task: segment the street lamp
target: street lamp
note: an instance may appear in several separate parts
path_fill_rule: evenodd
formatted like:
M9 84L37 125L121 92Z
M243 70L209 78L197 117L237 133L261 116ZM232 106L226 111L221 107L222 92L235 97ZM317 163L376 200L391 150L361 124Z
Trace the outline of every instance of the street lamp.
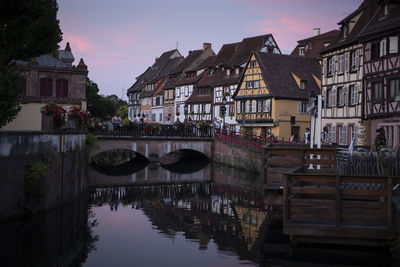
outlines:
M225 127L225 121L226 107L225 105L227 104L227 100L225 94L222 99L222 102L223 106L221 108L221 113L223 116L223 130Z

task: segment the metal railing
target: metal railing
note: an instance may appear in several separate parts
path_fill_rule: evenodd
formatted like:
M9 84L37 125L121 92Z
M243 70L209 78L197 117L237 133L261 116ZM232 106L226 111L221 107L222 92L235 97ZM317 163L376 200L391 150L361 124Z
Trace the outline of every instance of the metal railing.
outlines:
M213 138L213 128L209 126L203 126L183 124L166 125L152 124L137 124L128 126L116 127L112 130L106 129L97 129L93 130L94 134L98 135L111 136L129 136L134 138L147 137L162 137L166 138L171 137L194 138L198 137L202 137Z

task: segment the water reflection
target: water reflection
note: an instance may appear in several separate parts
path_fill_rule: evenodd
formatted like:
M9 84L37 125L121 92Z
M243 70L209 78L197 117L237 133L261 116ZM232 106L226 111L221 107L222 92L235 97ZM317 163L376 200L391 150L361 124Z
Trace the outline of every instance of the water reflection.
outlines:
M136 179L128 181L127 186L95 188L90 192L90 201L99 221L105 220L113 227L117 227L121 230L122 225L118 223L120 217L131 218L132 223L146 224L147 219L152 226L146 235L153 239L155 249L170 251L161 253L174 253L176 249L169 246L162 248L158 246L164 238L170 239L175 245L184 251L190 249L195 261L189 264L202 265L206 259L209 264L227 264L231 266L246 264L256 264L258 252L263 243L262 239L259 234L261 229L268 220L280 220L281 206L265 204L263 194L263 188L259 182L258 175L236 172L236 177L232 172L232 168L227 168L220 165L210 165L199 172L181 175L169 173L176 176L173 184L171 179L167 180L165 170L157 175L147 173L137 174ZM187 260L185 254L181 253L178 259L162 263L163 265L173 266L180 265ZM145 267L155 263L150 259L141 259ZM99 185L98 178L90 181ZM130 246L136 247L141 245L131 243ZM106 219L113 216L114 220ZM159 234L154 236L154 230ZM193 251L194 246L198 252ZM106 216L105 206L108 211ZM106 242L118 242L110 240Z

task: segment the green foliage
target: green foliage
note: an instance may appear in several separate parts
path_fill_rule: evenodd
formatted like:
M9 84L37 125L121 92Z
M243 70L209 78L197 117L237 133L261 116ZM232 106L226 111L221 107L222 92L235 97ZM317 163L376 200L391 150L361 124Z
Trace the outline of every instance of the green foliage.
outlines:
M20 103L17 102L19 94L22 88L21 84L21 79L19 75L15 71L14 67L11 65L0 65L0 128L4 126L15 118L21 109Z
M33 57L48 53L55 53L58 48L58 44L62 39L62 34L57 17L58 6L56 0L52 0L30 1L22 0L20 1L0 1L0 128L15 118L21 108L17 100L22 87L19 75L16 73L14 64L12 64L12 60L28 60Z
M111 117L117 114L120 107L124 106L128 106L127 102L118 98L116 95L104 96L99 94L99 90L98 85L87 77L86 84L87 89L86 93L88 105L88 110L92 117L98 118L102 118ZM127 118L127 112L126 115Z
M45 181L42 179L47 176L49 171L49 164L41 161L32 161L28 164L27 164L25 169L24 190L25 194L28 195L33 196L36 200L40 200L44 194L46 190L46 186Z
M128 117L128 106L126 105L122 106L120 106L117 112L118 115L123 119L127 119Z
M98 137L91 133L88 133L86 136L86 147L88 150L92 150L98 148Z

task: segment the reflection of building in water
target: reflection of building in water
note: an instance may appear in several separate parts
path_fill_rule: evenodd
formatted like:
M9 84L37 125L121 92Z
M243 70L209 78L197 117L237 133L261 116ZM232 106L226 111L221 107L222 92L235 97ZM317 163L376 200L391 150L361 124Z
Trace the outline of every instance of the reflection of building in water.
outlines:
M169 238L175 238L177 232L183 232L186 239L198 241L200 250L206 250L210 240L214 240L219 250L234 250L241 256L247 258L254 258L253 247L257 240L260 229L263 225L263 221L276 211L265 211L264 198L259 194L241 189L235 186L217 185L210 183L193 183L189 184L180 184L102 188L91 191L91 202L98 205L108 204L115 209L121 204L126 205L130 204L134 207L142 209L145 214L159 233Z
M259 232L261 228L263 223L267 216L267 212L263 209L260 209L243 206L235 205L235 209L241 228L243 237L247 245L248 250L251 250L257 239L259 235Z

